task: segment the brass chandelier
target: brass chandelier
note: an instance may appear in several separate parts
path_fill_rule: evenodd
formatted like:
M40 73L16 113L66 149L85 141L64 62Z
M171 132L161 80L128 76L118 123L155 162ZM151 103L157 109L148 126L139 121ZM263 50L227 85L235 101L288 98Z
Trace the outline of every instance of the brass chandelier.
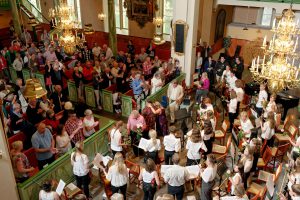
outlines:
M60 0L59 2L59 6L56 6L53 10L53 8L49 10L49 17L53 18L53 24L55 28L59 30L60 34L59 40L59 44L64 47L64 51L65 53L70 55L74 53L77 45L79 46L83 46L84 41L85 43L84 33L82 33L82 38L78 37L77 30L77 28L80 24L75 15L75 10L73 7L69 6L68 5L66 0Z
M298 25L298 22L294 22L295 14L292 10L292 7L285 12L277 24L275 18L272 27L273 36L268 46L266 42L266 37L264 38L262 48L264 50L264 54L263 58L258 57L252 60L252 64L250 70L253 76L254 80L260 83L267 83L269 91L273 93L277 93L285 89L289 89L296 88L300 86L299 76L299 68L295 66L295 62L298 58L296 51L298 48L298 37L300 33Z

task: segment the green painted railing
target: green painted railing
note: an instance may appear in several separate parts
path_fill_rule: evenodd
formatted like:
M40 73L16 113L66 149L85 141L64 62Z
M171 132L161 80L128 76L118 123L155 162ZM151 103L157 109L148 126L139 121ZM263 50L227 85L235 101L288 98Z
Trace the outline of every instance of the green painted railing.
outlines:
M37 200L40 188L44 181L51 179L59 180L61 179L68 184L69 183L74 181L74 177L73 175L72 168L70 160L70 156L74 149L73 149L61 157L44 169L40 171L40 172L23 183L18 184L19 195L21 200ZM107 154L109 149L108 144L107 132L111 127L114 123L114 121L107 118L96 115L95 114L95 118L99 118L101 129L84 141L84 152L89 158L90 162L94 159L95 153L99 152L103 154Z
M144 108L147 100L151 100L152 102L156 101L161 102L162 98L162 96L166 96L167 94L168 88L170 84L171 83L175 81L173 80L177 80L180 85L184 79L185 80L186 75L185 73L181 73L180 76L179 76L171 81L171 82L167 84L159 90L152 95L147 97L145 101L144 99L142 102L142 109Z

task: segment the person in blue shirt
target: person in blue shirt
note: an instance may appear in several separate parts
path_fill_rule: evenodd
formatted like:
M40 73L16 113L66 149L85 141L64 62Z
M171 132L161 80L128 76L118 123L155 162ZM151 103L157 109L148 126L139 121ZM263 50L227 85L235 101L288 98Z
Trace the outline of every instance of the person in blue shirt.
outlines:
M136 99L137 106L137 110L141 109L140 108L141 102L143 91L143 85L144 85L142 80L141 79L141 74L139 73L138 72L135 76L135 77L131 84L131 85L133 92L135 101Z

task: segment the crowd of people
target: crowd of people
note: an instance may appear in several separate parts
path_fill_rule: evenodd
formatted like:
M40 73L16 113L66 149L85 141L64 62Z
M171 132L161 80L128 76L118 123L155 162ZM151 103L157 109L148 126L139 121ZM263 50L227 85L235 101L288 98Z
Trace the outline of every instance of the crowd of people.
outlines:
M100 47L96 42L91 49L86 44L78 49L74 55L68 57L55 39L53 42L45 29L39 43L32 42L30 34L24 29L21 37L14 37L10 47L2 48L0 56L0 98L3 103L3 111L9 137L22 132L26 136L24 141L16 141L11 144L11 158L17 182L23 182L29 178L35 170L29 162L23 150L33 148L35 152L39 170L45 168L58 157L76 147L70 158L77 186L82 189L87 198L92 199L89 189L90 177L89 158L84 152L83 141L95 133L101 125L93 116L93 112L84 103L84 86L89 84L93 86L98 111L102 110L101 94L102 90L115 84L116 88L113 97L114 113L121 114L120 94L131 90L137 106L128 118L126 129L123 121L118 121L109 133L110 146L113 158L111 165L106 169L99 165L110 185L111 194L120 192L125 200L129 177L125 160L143 157L143 167L137 179L141 182L145 200L154 200L155 193L162 185L162 181L167 184L167 195L158 198L183 200L186 182L191 181L191 175L186 166L199 166L197 178L193 178L194 188L198 188L197 179L201 180L200 199L205 200L213 199L213 188L216 183L218 158L213 148L219 140L218 130L221 125L216 107L212 103L210 94L215 93L222 100L229 123L229 128L223 134L227 142L226 132L238 135L240 143L236 145L241 152L231 155L236 162L227 167L231 170L230 175L231 189L229 193L239 199L251 199L246 192L258 171L258 159L263 157L266 149L276 146L275 133L285 131L280 128L281 117L276 104L276 94L269 94L265 84L261 84L254 107L240 108L245 101L243 74L244 66L240 56L229 60L225 55L221 55L218 61L214 61L210 55L210 48L205 45L197 55L195 67L198 78L190 95L195 99L197 122L187 131L179 130L176 115L188 93L180 82L173 79L181 73L179 60L171 58L167 61L161 61L155 53L155 46L151 43L137 54L132 41L128 41L128 52L119 51L116 56L105 43ZM37 72L44 74L47 95L35 99L23 97L25 81L21 70L29 70L32 79ZM296 170L291 170L289 189L292 199L299 198L299 157L300 139L294 140L296 136L291 136L288 142L292 147L293 166ZM171 80L166 95L161 102L148 100L142 109L141 101L158 91ZM74 80L80 103L73 105L68 99L66 80ZM40 199L58 199L57 194L51 190L51 181L46 181L39 195ZM9 66L15 70L18 78L13 84L10 79ZM128 148L133 150L132 158L128 157ZM169 169L162 172L162 162ZM143 138L147 142L142 148L140 143ZM250 111L256 113L254 121ZM181 153L184 148L187 154ZM163 151L163 157L158 153Z

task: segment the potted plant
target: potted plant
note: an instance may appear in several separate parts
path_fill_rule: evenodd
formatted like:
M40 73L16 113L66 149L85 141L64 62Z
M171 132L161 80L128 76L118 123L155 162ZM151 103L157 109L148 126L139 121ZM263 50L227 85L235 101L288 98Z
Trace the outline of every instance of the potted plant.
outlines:
M232 43L231 42L231 37L229 36L225 37L223 39L223 48L225 48L225 52L227 55L227 52L230 47Z

